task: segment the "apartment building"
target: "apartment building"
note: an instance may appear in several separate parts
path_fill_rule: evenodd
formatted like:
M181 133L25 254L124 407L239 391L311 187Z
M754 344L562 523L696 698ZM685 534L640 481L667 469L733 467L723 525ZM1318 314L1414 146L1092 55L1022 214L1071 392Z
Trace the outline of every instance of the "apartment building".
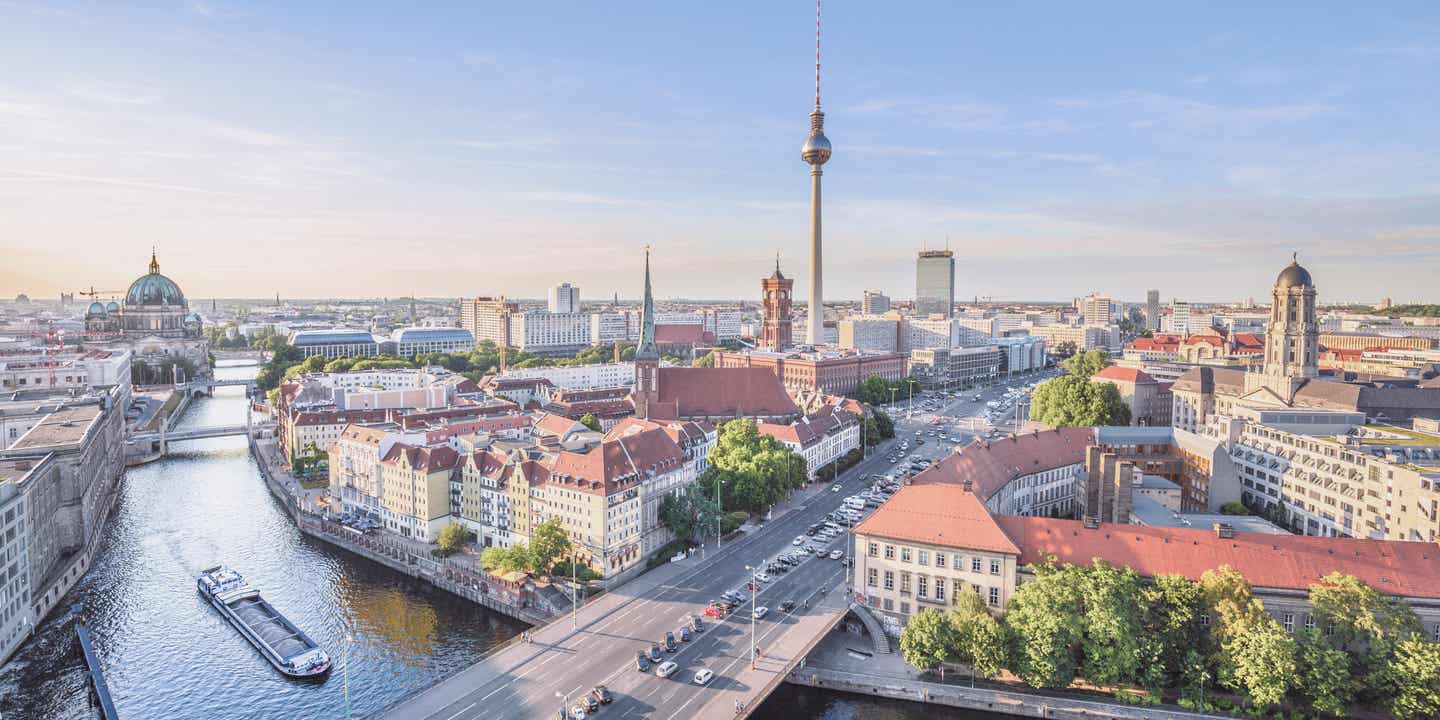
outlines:
M1130 411L1131 425L1144 426L1169 426L1173 402L1169 383L1161 383L1142 370L1112 364L1091 376L1091 381L1115 385L1121 398Z
M27 465L10 461L0 461L0 663L8 658L33 630L36 620L32 613L30 589L31 571L27 500L19 485L20 478L32 469Z
M449 446L428 447L395 442L380 461L381 519L388 531L427 542L434 542L442 528L451 522L451 478L459 463L459 454Z
M582 365L516 369L509 369L499 377L521 379L526 378L547 380L552 387L567 390L593 390L605 388L627 387L633 384L635 375L634 362L621 362L619 363L602 363Z
M860 447L861 439L861 420L859 416L827 404L817 412L809 414L788 425L768 423L757 423L757 430L762 434L770 436L805 458L809 480L816 480L821 470L847 453Z
M562 354L573 353L591 344L591 321L589 315L580 313L555 313L539 310L530 310L509 316L510 331L508 344L521 351L537 354Z
M859 351L892 353L897 351L901 344L900 334L904 321L897 316L888 317L882 316L866 315L845 317L838 322L838 343L840 347Z
M1095 430L1091 428L1061 428L1018 434L995 440L976 440L913 478L913 484L938 483L971 484L975 495L992 513L1041 516L1069 516L1075 511L1075 482L1083 470L1086 448L1095 442Z

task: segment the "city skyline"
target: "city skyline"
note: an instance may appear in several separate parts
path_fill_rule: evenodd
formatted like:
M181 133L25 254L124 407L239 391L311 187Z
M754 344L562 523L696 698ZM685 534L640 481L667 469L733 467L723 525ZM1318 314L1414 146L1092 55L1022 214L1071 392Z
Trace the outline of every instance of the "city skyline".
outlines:
M810 4L699 14L662 6L618 24L583 5L541 24L542 9L437 10L426 19L361 11L336 19L307 9L286 16L247 6L196 3L160 9L14 7L0 58L34 71L0 84L0 125L11 139L0 184L0 227L11 262L0 273L5 291L46 298L87 286L116 287L141 269L151 243L195 296L363 297L505 295L536 298L560 280L578 284L591 299L627 293L626 273L637 246L657 247L657 273L694 297L754 300L776 250L791 276L805 272L807 180L796 165L796 118L809 109ZM984 8L964 17L944 6L918 7L906 18L839 2L826 10L826 105L832 132L846 149L827 192L827 300L858 299L866 287L903 299L913 283L913 253L949 240L957 255L956 296L1060 301L1098 289L1133 300L1155 286L1164 300L1224 301L1262 294L1267 268L1293 251L1327 280L1321 291L1332 300L1423 300L1440 218L1433 175L1412 148L1435 140L1425 76L1440 58L1440 35L1423 5L1378 19L1340 5L1312 21L1276 6L1240 16L1236 7L1206 8L1204 18L1168 8L1112 17L1028 16ZM58 41L76 49L59 57L46 51Z

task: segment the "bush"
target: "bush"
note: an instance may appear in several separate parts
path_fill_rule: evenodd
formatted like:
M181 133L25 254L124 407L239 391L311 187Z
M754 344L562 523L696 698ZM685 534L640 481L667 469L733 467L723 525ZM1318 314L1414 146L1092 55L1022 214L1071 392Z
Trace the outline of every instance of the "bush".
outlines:
M1224 504L1220 509L1221 514L1235 516L1249 515L1250 511L1242 502L1236 501L1231 501Z
M749 519L749 514L744 511L735 511L725 514L722 518L721 527L722 535L726 535L736 530Z
M647 562L647 569L653 568L661 566L670 561L670 558L677 554L688 550L689 544L683 540L675 540L662 547L651 556Z

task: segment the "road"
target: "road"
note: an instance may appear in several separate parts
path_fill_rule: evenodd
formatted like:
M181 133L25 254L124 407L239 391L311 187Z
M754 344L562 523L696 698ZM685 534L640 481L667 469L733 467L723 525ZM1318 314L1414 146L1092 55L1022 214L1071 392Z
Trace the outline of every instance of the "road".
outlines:
M864 488L863 477L891 472L890 456L902 438L914 441L913 430L934 426L897 420L897 437L873 449L867 459L840 476L841 492L832 492L827 484L807 492L777 517L719 550L709 544L702 559L697 556L650 572L602 596L580 610L574 628L569 621L555 622L534 631L532 643L511 646L378 716L386 718L426 718L430 720L498 720L557 716L564 702L572 703L597 684L605 684L615 696L614 703L601 709L598 717L670 720L717 715L720 703L732 714L734 698L753 690L750 670L751 604L747 590L745 602L723 621L704 618L707 630L663 658L677 662L680 670L666 679L636 669L635 655L678 628L685 615L702 613L705 606L726 590L739 590L750 574L746 566L758 566L792 548L792 540L841 504L843 498ZM812 557L786 574L777 575L757 593L756 603L770 608L769 615L753 624L761 650L778 640L809 613L837 612L838 604L824 610L803 605L835 587L846 577L845 562ZM972 402L968 393L942 409L948 414L978 412L984 401ZM953 445L928 438L918 452L929 458L942 457ZM696 669L711 668L716 677L704 687L692 683ZM847 533L833 541L826 549L845 548L848 560L851 540ZM793 600L797 606L790 614L778 610L782 600Z

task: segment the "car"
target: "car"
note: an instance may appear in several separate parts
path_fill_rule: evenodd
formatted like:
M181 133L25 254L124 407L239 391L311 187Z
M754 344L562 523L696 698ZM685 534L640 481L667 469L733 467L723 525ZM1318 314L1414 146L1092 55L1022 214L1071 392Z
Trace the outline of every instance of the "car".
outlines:
M721 597L734 603L737 603L743 600L744 593L734 590L723 592Z
M647 651L642 650L637 651L636 660L636 667L639 672L648 672L650 665L646 652Z
M657 666L655 673L659 678L669 678L678 668L677 663L670 661L666 661Z
M600 702L592 695L585 695L576 705L583 705L584 709L589 713L597 712L600 707Z
M601 684L594 687L591 692L591 696L601 704L610 704L613 700L613 696L605 685Z
M749 590L758 592L763 587L757 583L752 581L747 583L745 587Z
M578 703L571 707L569 717L573 720L582 720L587 717L587 712L585 708L582 704Z
M834 560L838 560L844 557L844 551L837 549L829 552L829 558Z
M795 552L799 554L802 558L809 555L810 553L808 546L802 546L797 548Z
M795 606L795 602L792 600L783 600L779 606L782 612L788 612L792 610Z
M660 662L662 658L661 649L658 644L652 644L652 645L649 651L649 658L652 663L656 663Z
M678 634L680 642L689 642L692 638L691 632L689 626L681 626L678 630Z
M700 616L692 614L690 618L691 627L694 632L699 633L704 632L705 628Z
M712 605L706 607L704 613L706 616L717 619L723 618L727 613L723 607L712 604Z
M798 546L804 543L806 537L802 536L797 536L792 540L792 545Z
M812 526L805 531L805 536L813 536L816 532L816 528ZM793 544L799 545L804 540L798 535Z
M842 487L839 483L835 483L837 484L832 485L831 490L833 493L837 493L841 491Z
M752 615L754 619L760 619L766 616L769 612L769 608L765 606L759 606L752 611Z
M714 675L713 671L707 668L703 668L694 672L693 683L697 685L705 685L712 679Z
M676 652L677 647L673 633L667 631L664 638L663 645L665 651L671 653Z

